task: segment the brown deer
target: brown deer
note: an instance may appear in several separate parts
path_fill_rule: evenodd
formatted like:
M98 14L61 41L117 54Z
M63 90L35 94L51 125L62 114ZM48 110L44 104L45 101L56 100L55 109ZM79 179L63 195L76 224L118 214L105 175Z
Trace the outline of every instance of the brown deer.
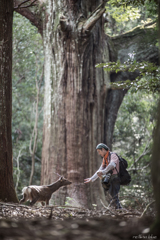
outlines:
M53 192L57 191L60 187L68 185L69 185L73 182L71 182L63 177L60 177L57 181L49 185L35 186L37 185L31 185L27 187L24 187L22 190L23 197L20 201L20 203L27 202L25 201L30 200L30 205L32 206L37 202L41 202L42 206L46 205L44 203L45 201L47 206L48 204L49 206L49 201L51 198Z

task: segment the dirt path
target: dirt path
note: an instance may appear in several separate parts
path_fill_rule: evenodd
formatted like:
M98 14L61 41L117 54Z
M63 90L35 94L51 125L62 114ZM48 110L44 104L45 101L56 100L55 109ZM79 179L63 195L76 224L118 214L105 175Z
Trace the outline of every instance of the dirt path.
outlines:
M153 221L153 216L147 216L140 218L141 213L135 211L131 211L124 210L120 212L111 209L95 210L82 209L69 207L60 207L56 206L52 207L32 207L16 204L10 204L0 203L0 239L9 240L47 240L51 239L62 240L116 240L125 239L123 240L135 239L159 239L158 237L149 233L149 228Z

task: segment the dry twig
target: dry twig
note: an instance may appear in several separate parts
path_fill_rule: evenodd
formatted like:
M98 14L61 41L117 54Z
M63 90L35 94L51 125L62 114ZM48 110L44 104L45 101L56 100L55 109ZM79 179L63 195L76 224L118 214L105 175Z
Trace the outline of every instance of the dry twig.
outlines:
M144 210L139 218L142 218L146 212L149 206L155 202L155 200L152 201L152 202L148 204Z
M100 201L104 208L108 210L112 215L117 215L108 208L110 207L105 206L101 199L100 200Z

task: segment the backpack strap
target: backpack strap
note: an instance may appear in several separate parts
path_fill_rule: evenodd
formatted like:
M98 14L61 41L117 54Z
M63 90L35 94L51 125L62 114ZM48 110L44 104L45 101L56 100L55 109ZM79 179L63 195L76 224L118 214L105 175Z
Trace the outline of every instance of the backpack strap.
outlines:
M111 159L111 154L113 154L113 152L110 152L109 159L110 159L109 162ZM116 167L114 168L116 169L118 175L119 177L119 173ZM115 153L117 156L119 161L119 155L118 157L117 153ZM120 165L120 160L119 163ZM119 165L119 167L120 167L120 166Z
M116 169L118 175L119 177L119 173L116 167L114 168Z
M120 162L118 154L114 153L117 155L119 163L119 171L120 169ZM119 173L116 167L115 167L118 175L120 178L120 170Z

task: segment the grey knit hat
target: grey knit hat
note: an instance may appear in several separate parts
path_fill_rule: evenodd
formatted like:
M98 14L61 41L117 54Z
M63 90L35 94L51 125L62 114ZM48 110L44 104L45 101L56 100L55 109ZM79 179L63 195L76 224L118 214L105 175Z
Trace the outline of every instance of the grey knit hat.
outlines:
M102 149L103 148L108 151L109 149L110 148L106 145L102 143L101 143L97 145L96 149Z

